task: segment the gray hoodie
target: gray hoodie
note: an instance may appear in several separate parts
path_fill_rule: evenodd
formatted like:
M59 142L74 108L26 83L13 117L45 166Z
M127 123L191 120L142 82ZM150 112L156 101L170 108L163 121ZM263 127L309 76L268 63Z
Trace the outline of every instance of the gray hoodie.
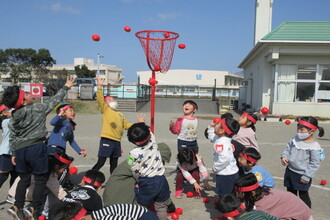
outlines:
M51 112L58 103L63 100L64 97L69 89L70 88L65 86L60 90L52 97L47 101L43 103L37 103L25 106L22 107L12 112L11 124L9 124L10 132L10 138L9 142L11 150L15 157L15 151L22 148L36 144L41 143L45 140L48 133L47 131L46 124L45 125L47 115Z

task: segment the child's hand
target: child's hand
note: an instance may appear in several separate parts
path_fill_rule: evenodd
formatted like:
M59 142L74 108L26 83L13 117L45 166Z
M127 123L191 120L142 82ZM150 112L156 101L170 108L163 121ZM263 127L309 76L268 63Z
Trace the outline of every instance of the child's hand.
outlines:
M58 112L58 116L62 117L64 113L63 107L62 109L61 107L59 114Z
M212 186L209 185L208 180L204 180L203 182L205 190L206 189L212 189Z
M284 157L282 157L281 160L283 166L287 166L289 163L289 162L288 158Z
M194 187L196 192L201 192L199 191L203 190L203 186L202 188L196 181L193 185Z
M304 184L308 184L310 182L303 179L300 179L300 183Z
M11 160L12 164L16 166L16 156L12 156Z
M169 125L171 129L175 124L173 121L172 121L171 120Z
M86 154L85 149L82 149L80 153L81 156L86 157L87 156L87 152Z
M97 84L97 88L102 88L103 83L105 79L100 77L98 74L96 77Z
M76 85L76 83L74 83L74 81L76 77L71 75L69 76L67 76L67 82L66 80L65 86L69 87L70 88L74 85Z
M145 114L141 113L139 114L137 114L137 121L140 122L145 122Z
M215 123L212 121L211 120L210 127L215 127L216 123Z

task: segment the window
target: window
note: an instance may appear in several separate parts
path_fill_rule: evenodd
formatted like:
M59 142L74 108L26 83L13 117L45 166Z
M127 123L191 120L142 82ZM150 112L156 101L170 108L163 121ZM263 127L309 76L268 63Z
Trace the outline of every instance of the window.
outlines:
M196 74L196 80L202 80L202 74Z
M277 92L276 93L276 98L278 102L330 102L330 65L277 65L277 76L275 84Z

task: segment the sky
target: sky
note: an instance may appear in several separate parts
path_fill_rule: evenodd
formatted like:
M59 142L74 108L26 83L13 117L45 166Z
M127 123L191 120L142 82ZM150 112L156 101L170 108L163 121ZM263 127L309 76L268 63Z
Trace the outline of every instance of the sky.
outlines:
M255 0L27 0L0 0L0 49L17 48L32 48L36 50L43 48L48 49L57 64L73 64L74 57L82 57L96 60L97 53L102 55L101 63L114 65L123 69L124 82L137 82L137 76L136 71L149 71L143 50L139 41L135 36L136 32L144 30L157 30L172 31L179 34L176 44L185 43L186 49L180 49L176 46L174 52L171 69L188 69L229 71L235 73L241 72L238 66L253 47L255 4ZM330 0L274 0L273 4L272 29L287 21L330 21ZM98 34L102 39L97 42L93 41L91 35ZM130 26L132 31L124 32L124 26Z

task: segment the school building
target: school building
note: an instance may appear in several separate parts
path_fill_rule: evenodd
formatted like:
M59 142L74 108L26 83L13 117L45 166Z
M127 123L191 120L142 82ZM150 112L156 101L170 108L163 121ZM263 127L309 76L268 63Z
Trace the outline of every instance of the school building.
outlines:
M267 31L271 25L271 6L272 0L263 1L257 0L256 11L256 27L263 30L263 34L255 38L255 44L253 48L241 62L238 67L243 69L244 74L243 85L240 89L239 107L249 105L252 111L256 111L262 107L268 107L271 114L278 114L304 116L310 115L315 116L329 117L330 101L330 22L306 21L289 21L283 23L272 31ZM264 18L269 16L270 20L267 24L260 24L265 21L258 17L258 13L262 14ZM256 28L255 37L259 33ZM264 7L263 12L257 11Z

